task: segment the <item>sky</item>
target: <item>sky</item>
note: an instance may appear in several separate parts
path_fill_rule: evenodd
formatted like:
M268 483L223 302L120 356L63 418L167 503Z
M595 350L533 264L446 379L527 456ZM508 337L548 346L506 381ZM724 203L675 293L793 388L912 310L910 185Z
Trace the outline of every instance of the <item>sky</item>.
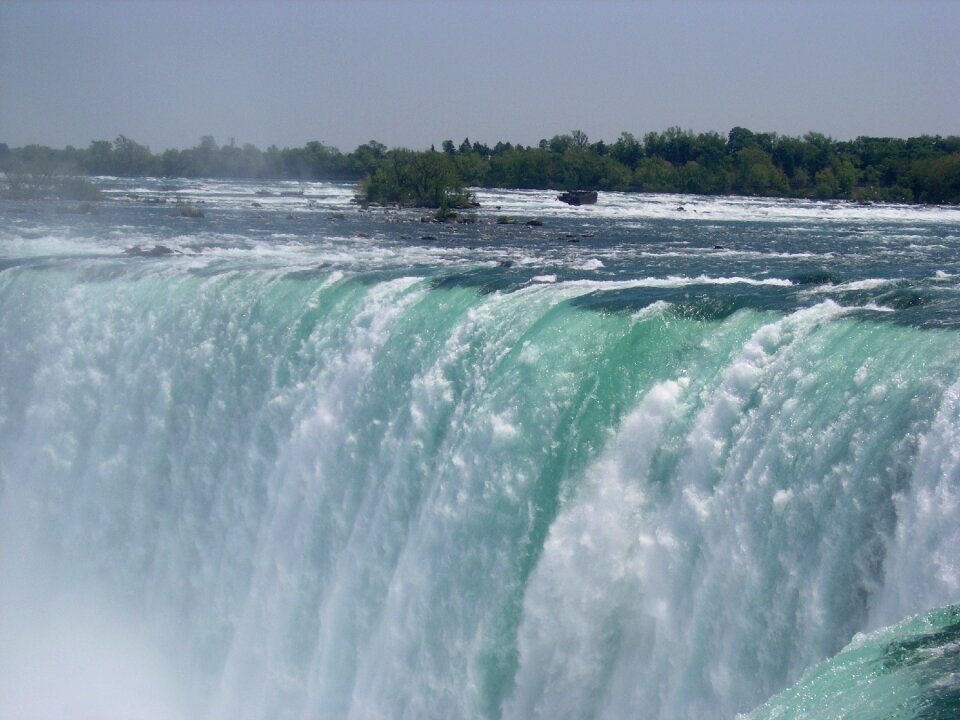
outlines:
M577 129L595 140L615 141L624 130L637 136L673 127L726 134L734 126L795 136L814 130L838 139L872 136L960 135L960 0L700 0L650 1L436 0L432 1L178 0L0 0L0 141L14 147L35 143L60 147L125 136L159 151L194 146L206 134L219 141L294 148L314 139L347 152L370 140L421 150L446 139L529 144Z

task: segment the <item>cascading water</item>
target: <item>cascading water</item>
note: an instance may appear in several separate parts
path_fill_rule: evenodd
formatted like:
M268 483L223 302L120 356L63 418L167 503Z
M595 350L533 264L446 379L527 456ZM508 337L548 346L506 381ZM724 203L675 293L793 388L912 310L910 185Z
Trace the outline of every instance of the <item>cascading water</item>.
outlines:
M112 198L96 218L25 214L11 204L0 249L0 716L23 718L728 718L757 708L755 717L799 717L791 682L806 693L819 665L850 643L909 642L921 623L859 636L959 601L960 361L956 212L683 198L688 211L680 221L665 210L677 199L617 195L584 212L555 207L543 193L499 193L482 202L548 218L544 230L484 223L422 240L416 214L367 215L349 210L349 188L316 184L304 199L256 197L268 209L248 210L256 186L209 184L191 188L209 209L200 223L130 201L124 181L101 180ZM940 703L905 703L899 717L920 717L959 694L948 665L923 665ZM923 648L944 651L956 639L937 633ZM290 203L307 203L305 221L285 220ZM889 676L925 697L907 672Z

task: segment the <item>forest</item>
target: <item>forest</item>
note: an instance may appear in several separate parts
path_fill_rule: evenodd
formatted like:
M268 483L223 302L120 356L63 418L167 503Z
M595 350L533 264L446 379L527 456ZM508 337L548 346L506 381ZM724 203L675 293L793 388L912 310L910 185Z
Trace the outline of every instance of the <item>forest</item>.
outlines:
M923 136L909 138L859 137L854 140L837 140L813 131L798 138L736 127L725 135L715 132L698 133L675 127L637 137L625 131L613 142L593 141L581 130L556 135L530 146L499 141L493 146L465 139L458 144L449 139L427 150L392 149L372 140L347 153L314 140L296 148L269 147L264 151L251 144L220 143L205 135L195 147L157 152L121 134L114 141L96 140L84 148L55 149L37 144L11 148L0 142L0 192L9 197L43 186L43 178L89 175L236 178L358 181L366 200L436 207L466 199L465 187L574 190L572 189L833 199L867 202L960 203L960 136Z

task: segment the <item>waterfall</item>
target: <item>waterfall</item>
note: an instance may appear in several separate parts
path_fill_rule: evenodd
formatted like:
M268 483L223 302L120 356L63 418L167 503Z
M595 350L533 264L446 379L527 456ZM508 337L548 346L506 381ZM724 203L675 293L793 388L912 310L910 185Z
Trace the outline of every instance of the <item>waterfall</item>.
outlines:
M827 300L786 312L746 308L703 318L655 301L639 312L614 311L578 301L603 285L537 281L507 292L404 273L197 272L187 265L120 262L93 265L7 268L0 275L0 714L6 717L191 718L726 718L757 707L857 636L958 600L957 507L960 353L954 330L910 327Z

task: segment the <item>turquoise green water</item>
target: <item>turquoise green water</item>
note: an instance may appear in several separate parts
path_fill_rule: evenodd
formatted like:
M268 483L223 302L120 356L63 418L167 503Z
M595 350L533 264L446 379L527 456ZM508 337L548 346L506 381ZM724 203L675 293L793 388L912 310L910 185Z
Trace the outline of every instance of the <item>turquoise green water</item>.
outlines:
M906 620L894 627L865 636L859 636L838 655L808 671L796 685L773 698L748 716L752 720L780 718L842 718L848 720L870 720L874 718L946 720L960 716L960 644L960 611L955 605Z
M621 258L617 277L594 277L572 243L556 266L507 264L472 235L455 246L402 248L399 235L417 231L417 219L365 220L375 237L353 241L291 222L287 239L189 229L118 201L112 209L127 225L102 217L91 230L17 225L1 238L7 259L0 282L0 714L34 718L678 718L935 717L956 709L954 609L960 589L958 513L960 469L960 346L945 301L896 308L868 288L810 292L760 266L751 277L711 256L668 275L656 273L618 236L590 253ZM128 254L114 245L148 232L179 251L155 257ZM910 217L897 232L953 242L950 227ZM767 228L771 248L805 222L781 218ZM623 220L612 216L589 226L621 233ZM583 230L584 218L554 218L563 230ZM926 278L906 291L950 280Z

